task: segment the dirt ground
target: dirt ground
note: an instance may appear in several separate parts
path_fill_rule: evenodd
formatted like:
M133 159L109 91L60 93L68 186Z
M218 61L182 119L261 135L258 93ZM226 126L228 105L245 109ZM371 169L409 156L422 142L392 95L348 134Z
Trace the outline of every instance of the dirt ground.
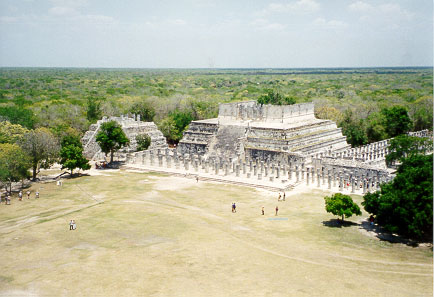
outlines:
M278 194L249 188L160 175L120 171L100 171L98 175L86 176L65 180L62 187L53 183L33 184L31 199L19 202L14 197L10 206L0 205L0 296L433 296L433 253L430 247L413 247L399 243L391 243L366 234L360 223L367 215L349 218L354 224L343 227L332 223L335 217L325 212L323 198L328 192L303 188L286 193L286 202L277 202ZM77 230L69 231L69 222L72 218L77 222ZM230 212L233 201L237 206L237 213ZM34 199L35 190L41 191L39 200ZM354 196L359 205L362 197ZM261 207L265 207L265 215L261 215ZM278 217L273 209L279 207Z

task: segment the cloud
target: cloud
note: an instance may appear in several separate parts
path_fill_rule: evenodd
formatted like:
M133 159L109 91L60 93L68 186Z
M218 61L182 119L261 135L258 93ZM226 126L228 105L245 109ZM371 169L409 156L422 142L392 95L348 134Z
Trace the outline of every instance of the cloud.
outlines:
M299 1L294 1L287 3L271 3L261 12L262 14L281 13L303 14L307 14L315 12L320 9L320 4L314 0L297 0Z
M330 28L335 29L347 27L348 25L347 23L337 20L327 20L321 17L314 20L314 25L316 25L325 28Z
M49 12L50 14L56 16L63 16L74 15L78 14L78 11L74 8L70 7L56 6L51 8L50 7Z
M361 1L356 1L358 2L353 3L348 6L349 10L356 12L360 12L364 13L373 11L374 7L371 5L365 2Z
M258 18L251 22L250 25L255 27L260 30L273 31L278 31L283 30L287 27L286 25L274 22L272 23L270 22L266 19L262 18Z
M413 18L414 14L402 8L399 4L393 3L389 3L374 5L362 1L358 1L353 3L348 6L348 10L360 14L360 21L371 22L379 21L383 23L388 23L392 25L392 26L397 25L401 22L410 20Z
M20 20L19 19L18 17L6 16L0 16L0 23L7 24L16 23Z

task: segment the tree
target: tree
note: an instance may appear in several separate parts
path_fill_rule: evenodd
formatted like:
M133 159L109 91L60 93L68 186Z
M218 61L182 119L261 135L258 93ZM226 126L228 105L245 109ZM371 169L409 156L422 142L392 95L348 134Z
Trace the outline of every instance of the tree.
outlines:
M336 193L330 197L328 196L324 197L325 201L325 207L326 211L338 216L342 216L342 222L344 221L344 217L351 217L353 214L358 215L362 215L359 206L355 203L353 201L351 197L340 193Z
M98 133L96 137L96 141L99 145L101 149L106 155L110 152L110 163L114 162L113 161L113 156L114 152L125 146L129 145L129 140L122 129L120 125L115 121L110 121L102 124Z
M100 109L101 104L99 100L96 98L92 97L88 97L87 102L87 111L86 116L87 114L87 118L90 122L94 122L97 120L101 117L101 107Z
M139 114L142 122L143 121L150 122L154 120L155 114L155 110L151 103L147 101L139 101L141 102L137 102L130 108L130 112L135 114Z
M353 147L363 145L367 143L367 138L365 132L363 128L363 120L356 121L353 117L353 112L349 109L345 111L343 119L339 125L342 129L342 133L347 137L347 142L353 146Z
M164 136L168 139L169 142L173 143L177 143L183 137L183 133L188 127L193 118L192 114L188 111L184 111L176 110L168 114L169 116L162 120L159 124L159 128L162 132Z
M406 108L399 106L395 106L390 108L386 108L381 111L384 117L384 122L383 124L388 135L391 138L401 134L403 134L409 131L412 125L412 123L407 111Z
M83 155L83 147L79 137L71 135L66 135L68 136L64 136L61 142L60 158L60 164L62 165L62 169L66 168L70 170L71 177L73 174L73 170L77 168L79 169L86 170L90 169L91 167L88 162L88 161Z
M420 154L424 154L432 150L433 144L431 140L427 138L419 137L404 135L400 135L393 138L390 142L389 148L389 152L386 158L386 162L388 166L392 165L396 161L401 161L405 158Z
M19 124L29 129L33 129L35 120L34 121L34 116L32 111L28 109L21 107L9 106L5 106L7 107L0 107L0 121L2 121L6 120L12 123L13 124Z
M376 216L377 222L390 232L396 233L416 239L428 239L432 241L433 229L433 156L432 155L413 155L403 160L397 171L397 175L392 182L382 185L381 190L371 194L364 195L362 204L366 211Z
M11 193L12 183L17 182L25 178L29 177L28 169L32 166L29 158L18 145L14 144L0 144L0 182L5 185L7 190Z
M278 92L270 89L266 89L266 94L261 95L257 100L258 103L262 105L264 104L281 105L289 105L294 104L297 102L296 101L293 97L289 97L283 96Z
M30 131L24 135L19 144L24 151L30 156L32 164L32 179L35 180L41 168L47 169L56 161L58 156L59 150L59 145L57 140L48 129L44 128L38 128L38 129Z
M145 134L140 134L136 136L137 147L137 151L142 151L148 149L151 143L151 138L149 135Z
M28 132L28 130L20 125L18 124L12 124L8 121L2 121L4 122L0 122L0 143L12 143L10 144L17 143L24 135L24 134Z

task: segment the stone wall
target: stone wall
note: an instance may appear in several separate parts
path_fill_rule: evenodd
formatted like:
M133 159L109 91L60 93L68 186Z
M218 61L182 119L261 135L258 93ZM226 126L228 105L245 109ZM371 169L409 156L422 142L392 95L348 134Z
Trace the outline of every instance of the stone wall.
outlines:
M245 102L233 103L219 104L219 115L218 117L221 122L232 121L244 121L249 120L267 122L289 122L310 119L314 118L314 103L308 103L289 105L284 105L280 106L276 105L261 105L256 103L256 101L249 101Z

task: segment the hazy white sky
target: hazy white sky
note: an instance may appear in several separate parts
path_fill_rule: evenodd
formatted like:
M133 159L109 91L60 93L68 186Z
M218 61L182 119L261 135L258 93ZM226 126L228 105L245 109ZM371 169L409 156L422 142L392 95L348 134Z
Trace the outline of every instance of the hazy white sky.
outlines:
M0 0L0 66L95 67L350 67L381 66L433 66L433 0L219 0L10 0Z

